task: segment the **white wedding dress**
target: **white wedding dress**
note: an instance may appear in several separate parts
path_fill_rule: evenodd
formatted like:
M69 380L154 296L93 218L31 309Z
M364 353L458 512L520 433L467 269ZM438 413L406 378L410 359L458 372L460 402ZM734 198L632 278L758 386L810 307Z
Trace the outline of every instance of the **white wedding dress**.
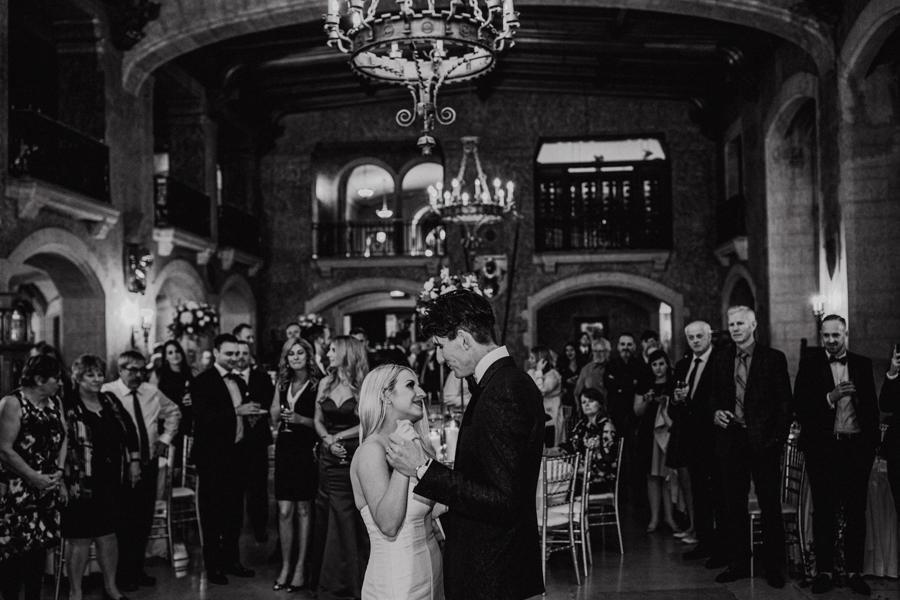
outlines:
M367 505L360 510L370 537L371 549L362 589L362 600L443 600L444 596L441 552L436 538L431 516L432 509L422 498L413 494L412 482L409 487L406 516L403 524L396 537L387 537L378 529Z

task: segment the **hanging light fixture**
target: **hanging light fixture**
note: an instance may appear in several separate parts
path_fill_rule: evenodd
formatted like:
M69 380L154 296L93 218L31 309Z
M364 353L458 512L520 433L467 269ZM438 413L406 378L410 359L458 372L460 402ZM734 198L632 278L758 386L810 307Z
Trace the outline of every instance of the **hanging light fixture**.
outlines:
M520 24L512 0L442 0L446 7L438 8L436 0L396 0L379 5L382 0L328 0L328 11L324 18L328 44L349 55L352 69L359 74L376 81L407 86L413 97L413 110L403 109L397 112L397 124L406 127L421 118L423 129L417 142L423 154L430 155L435 142L432 132L436 123L446 126L455 120L456 112L450 107L437 108L437 95L442 86L474 79L488 72L495 64L496 54L513 45L513 37ZM423 4L425 8L414 9L414 4Z
M456 222L470 227L469 233L473 234L475 225L501 220L506 213L515 212L514 185L510 180L504 184L498 177L489 185L478 155L478 137L474 136L462 137L463 153L458 174L451 182L450 189L444 189L442 181L428 187L431 208L446 222ZM466 171L471 158L475 171L471 184L466 178Z
M393 217L393 212L387 205L387 194L386 183L383 179L382 184L382 198L383 200L381 208L376 210L376 214L379 218L383 219L387 219Z

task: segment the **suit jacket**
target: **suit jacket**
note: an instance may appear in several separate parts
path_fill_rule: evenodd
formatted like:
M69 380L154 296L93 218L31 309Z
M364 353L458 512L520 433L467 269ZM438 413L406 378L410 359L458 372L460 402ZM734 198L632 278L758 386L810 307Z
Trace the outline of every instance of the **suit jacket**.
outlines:
M268 411L273 401L275 389L270 377L266 372L256 368L251 368L249 373L248 396L248 401L259 403L262 409ZM251 426L249 418L244 417L244 439L256 447L263 449L274 442L269 425L269 421L267 415L261 415Z
M792 393L786 358L782 352L756 342L745 389L744 401L745 419L749 440L754 451L759 452L775 446L783 446L787 439L790 426ZM712 377L712 410L735 411L736 397L734 378L736 347L732 345L718 353L716 360L706 367ZM716 426L717 452L720 456L728 453L731 448L730 438L722 428Z
M879 409L886 413L893 413L887 422L888 426L881 445L881 453L887 460L900 461L900 376L892 380L885 377L879 398Z
M222 461L229 461L235 446L235 440L237 427L236 414L228 388L223 378L214 366L195 376L190 385L190 389L194 414L194 440L192 448L192 460L200 473L219 467L229 466Z
M719 351L713 348L702 373L694 383L694 393L682 404L669 403L668 413L674 424L670 428L669 452L667 450L667 460L672 449L681 454L679 462L690 466L696 461L707 460L714 450L715 426L713 422L712 395L713 366L718 358ZM675 380L687 382L689 370L695 358L694 354L690 353L675 364Z
M836 409L829 406L826 396L836 387L825 348L816 348L804 354L801 358L794 388L794 408L797 420L801 426L799 448L805 452L821 448L833 441ZM851 399L865 447L874 452L880 440L879 413L872 361L866 357L848 352L848 377L855 385L857 391Z
M448 505L451 511L441 518L447 540L444 555L444 580L448 600L517 600L543 593L540 540L536 510L537 483L541 464L544 435L544 411L541 394L531 378L517 367L512 358L504 357L492 364L483 376L477 393L467 406L460 429L454 469L433 462L415 489L416 493Z

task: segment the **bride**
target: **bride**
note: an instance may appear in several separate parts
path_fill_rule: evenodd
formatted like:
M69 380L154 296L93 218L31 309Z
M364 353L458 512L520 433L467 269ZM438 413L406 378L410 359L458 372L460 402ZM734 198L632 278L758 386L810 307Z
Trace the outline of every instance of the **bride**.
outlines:
M431 446L424 403L425 395L413 371L405 366L386 364L374 369L363 381L360 392L359 411L362 442L351 463L351 481L355 502L366 525L371 542L371 550L362 590L362 600L444 600L441 553L437 541L432 520L444 506L412 493L416 484L399 472L390 470L386 458L390 434L396 431L408 440L420 439L427 454L434 459L434 452Z

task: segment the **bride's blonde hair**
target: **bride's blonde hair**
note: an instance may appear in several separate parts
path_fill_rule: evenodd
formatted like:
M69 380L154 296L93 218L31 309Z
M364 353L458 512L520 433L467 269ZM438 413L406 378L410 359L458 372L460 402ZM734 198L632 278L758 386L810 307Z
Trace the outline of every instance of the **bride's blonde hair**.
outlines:
M395 364L383 364L374 369L366 376L361 385L358 411L360 422L360 438L361 442L381 428L386 418L388 402L387 395L394 391L398 377L404 371L409 372L418 383L418 380L414 371L408 367ZM426 454L431 458L436 458L435 452L430 441L430 434L427 415L412 424L421 441Z

